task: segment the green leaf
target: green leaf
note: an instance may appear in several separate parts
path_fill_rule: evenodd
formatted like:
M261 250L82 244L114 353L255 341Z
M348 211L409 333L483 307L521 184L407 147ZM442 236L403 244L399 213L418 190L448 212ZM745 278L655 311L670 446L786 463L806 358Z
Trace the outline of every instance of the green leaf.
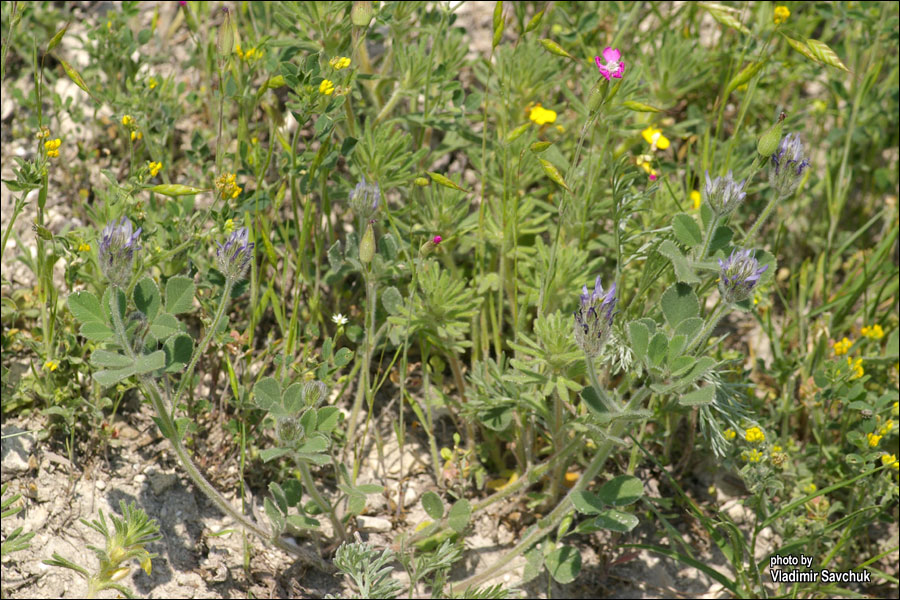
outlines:
M170 373L181 371L190 362L193 351L193 340L188 334L180 334L171 336L167 339L163 347L166 356L165 365L165 371Z
M291 452L291 450L287 448L267 448L260 450L259 455L264 462L268 462L274 459L285 455Z
M334 359L334 364L338 367L342 367L346 365L351 361L353 356L353 352L349 348L343 347L336 352Z
M81 335L89 340L97 342L105 341L114 336L112 329L101 323L87 323L81 326L80 333Z
M286 514L288 510L288 505L286 496L284 491L278 483L274 482L269 482L268 488L280 512Z
M690 248L696 247L702 243L702 233L700 227L693 217L685 213L679 213L674 216L672 224L674 233L679 242Z
M433 520L437 521L443 518L444 510L443 504L438 494L432 491L428 491L423 494L421 501L424 510Z
M594 521L596 525L604 529L624 533L628 532L638 525L639 519L632 514L623 512L613 509L608 509L596 517Z
M191 278L183 276L175 276L168 280L166 284L166 311L174 315L183 313L191 310L193 306L194 288L194 284Z
M156 317L161 305L161 298L159 290L156 283L150 277L143 277L136 285L132 294L132 298L137 309L142 312L147 319L151 321Z
M650 337L650 332L644 323L637 321L628 322L628 331L632 349L634 351L636 358L640 361L644 360L647 354Z
M659 366L665 358L668 344L668 340L666 336L663 332L657 332L651 340L648 349L648 357L652 366Z
M466 499L460 499L452 506L448 514L448 523L451 529L457 533L462 533L467 526L471 515L471 507L469 503Z
M305 407L305 402L303 392L304 384L300 383L294 383L287 388L284 392L280 403L283 408L286 415L296 415Z
M328 449L328 440L324 437L317 436L309 439L297 450L300 453L304 453L311 454L323 452Z
M174 335L182 331L182 324L171 314L165 312L159 314L153 321L150 326L150 333L159 340L165 340Z
M129 357L117 352L112 352L100 349L92 351L90 362L93 366L99 367L122 368L134 366L134 361Z
M715 385L707 385L683 395L679 400L679 404L683 406L689 406L708 405L715 399Z
M264 499L264 508L266 513L269 518L275 532L282 532L285 528L285 519L283 514L269 497Z
M134 365L137 374L142 374L147 373L161 369L165 367L165 353L162 349L149 354L140 356L135 360Z
M280 407L281 401L281 388L277 380L272 377L265 377L256 383L253 388L253 399L257 407L265 411L270 411Z
M699 283L700 279L694 272L687 258L681 252L675 243L670 240L664 240L660 245L658 249L659 253L669 259L673 266L678 281L685 283Z
M726 248L733 238L733 230L726 226L723 225L716 228L716 230L710 243L709 254L711 256L715 254L719 250Z
M580 573L582 562L581 556L577 549L571 546L561 546L549 554L545 559L545 564L553 579L562 584L573 583Z
M389 314L398 315L402 313L403 301L401 294L396 287L391 286L382 291L382 303L385 309Z
M684 320L690 318L699 316L699 302L695 293L691 287L683 283L679 283L668 288L663 294L660 300L661 307L667 322L671 327L675 327Z
M602 502L607 505L619 507L628 505L633 503L640 499L644 493L643 484L639 478L629 475L620 475L605 483L601 487L598 491L598 496Z
M700 2L699 5L710 13L713 18L720 23L745 34L751 34L750 30L739 21L735 15L740 13L735 9L721 4L710 2Z
M605 507L604 503L598 495L589 491L580 491L572 494L571 500L576 509L581 513L591 515L601 514Z
M821 41L813 39L808 39L806 43L811 53L815 58L824 63L847 72L849 72L849 70L840 59L837 55L828 45Z
M286 521L292 526L298 529L318 529L320 525L319 521L306 515L293 514L286 516Z
M462 192L469 193L468 190L464 189L454 182L445 176L441 174L433 172L427 171L426 172L431 178L434 182L446 187Z
M147 188L149 191L172 197L192 195L208 191L208 190L180 184L160 184Z
M67 302L69 308L75 318L80 322L84 324L92 323L106 326L106 320L104 311L101 308L99 300L91 292L85 291L81 291L69 295Z
M318 421L316 426L316 430L323 433L329 433L333 431L339 422L341 414L339 408L334 406L327 406L318 409Z
M93 377L100 385L105 387L113 385L129 377L134 374L136 369L133 363L132 365L121 369L100 370L94 373Z
M675 329L675 335L683 335L688 342L694 338L703 326L703 319L698 317L692 317L682 321Z
M494 431L505 431L512 422L513 414L513 407L510 405L493 406L486 410L479 412L480 423Z
M622 106L630 110L637 112L661 112L661 109L655 107L650 105L635 101L628 100L623 102Z

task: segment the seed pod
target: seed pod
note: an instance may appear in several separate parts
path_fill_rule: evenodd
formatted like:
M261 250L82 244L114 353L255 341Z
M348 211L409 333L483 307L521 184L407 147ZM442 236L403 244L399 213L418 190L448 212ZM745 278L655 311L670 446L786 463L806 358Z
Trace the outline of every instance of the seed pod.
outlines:
M375 237L372 223L369 223L359 246L359 259L363 264L368 265L373 259L375 251Z
M766 158L770 157L778 148L781 140L783 124L785 114L782 112L776 123L769 128L759 139L757 149L759 154Z

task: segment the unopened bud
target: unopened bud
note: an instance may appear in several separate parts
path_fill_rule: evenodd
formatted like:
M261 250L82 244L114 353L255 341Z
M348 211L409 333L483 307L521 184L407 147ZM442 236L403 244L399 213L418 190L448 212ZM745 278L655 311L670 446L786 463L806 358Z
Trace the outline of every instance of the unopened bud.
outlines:
M770 127L767 131L759 137L757 149L759 154L765 158L767 158L774 154L779 147L782 135L782 131L785 114L782 112L775 124Z
M417 177L414 181L415 185L419 186L420 187L426 187L430 185L430 181L428 178L422 177Z
M351 22L354 26L361 27L368 27L373 15L372 1L354 1L351 11Z
M362 263L367 265L372 261L375 251L375 237L372 223L369 223L359 246L359 258Z

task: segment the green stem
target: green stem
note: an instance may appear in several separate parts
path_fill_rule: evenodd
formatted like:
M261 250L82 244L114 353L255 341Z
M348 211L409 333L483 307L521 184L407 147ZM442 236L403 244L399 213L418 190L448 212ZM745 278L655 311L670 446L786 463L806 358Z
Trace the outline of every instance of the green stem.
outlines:
M717 305L708 321L696 338L690 342L685 350L686 353L696 347L702 347L714 328L721 318L724 311L728 305L726 303L722 302Z
M354 448L354 438L358 424L359 413L362 407L363 399L372 393L369 387L369 375L374 337L374 332L376 293L375 282L370 272L366 268L363 272L366 286L366 311L365 344L363 360L360 372L360 381L355 400L348 421L347 438L347 448ZM357 465L354 467L354 482L356 477Z
M713 214L706 232L704 242L698 257L701 261L705 259L708 253L719 219L718 215Z
M319 506L321 510L327 513L337 534L340 538L341 542L346 542L348 538L347 534L342 522L337 516L333 506L324 499L318 490L307 463L300 461L299 466L302 479L307 492L312 497L314 502Z
M771 198L758 219L744 237L743 241L744 245L756 235L761 227L770 215L779 201L784 199L777 194L773 194Z
M0 260L5 252L6 245L14 224L17 218L24 208L25 204L25 199L24 201L25 194L23 193L22 197L16 200L12 215L6 229L3 234L2 241L2 248L0 248Z

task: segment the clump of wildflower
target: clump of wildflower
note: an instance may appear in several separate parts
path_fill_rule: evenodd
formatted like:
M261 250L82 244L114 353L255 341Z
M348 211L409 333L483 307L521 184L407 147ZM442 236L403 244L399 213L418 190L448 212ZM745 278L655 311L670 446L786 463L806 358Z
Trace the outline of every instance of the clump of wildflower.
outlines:
M349 322L346 316L342 315L342 313L337 313L332 316L333 322L340 327L345 325Z
M758 463L764 460L765 456L762 452L755 448L750 450L746 450L742 452L742 457L746 462L753 463Z
M690 194L690 198L692 203L692 207L695 211L700 208L702 200L702 196L699 190L694 190Z
M61 141L60 137L55 139L46 141L44 144L47 156L51 158L55 158L59 156L59 148L61 145Z
M705 177L706 183L702 194L703 198L718 217L724 217L732 213L746 197L746 193L743 188L747 180L736 182L730 170L727 175L711 179L707 170Z
M861 358L858 358L854 361L851 357L847 357L847 362L848 366L852 372L850 379L852 380L861 378L864 374L863 361Z
M110 221L102 231L98 255L101 270L113 286L122 287L127 284L132 274L133 261L135 251L140 249L138 242L142 227L134 231L131 221L123 216L120 222Z
M147 85L151 91L152 90L155 89L158 85L158 81L155 77L151 76L152 77L149 77L147 81Z
M884 332L881 326L877 324L871 326L864 326L861 330L861 334L865 337L874 340L881 340L884 336Z
M773 21L775 25L779 25L785 22L791 15L790 10L785 6L781 5L774 8Z
M732 428L728 428L723 432L726 440L730 441L735 439L736 435L736 431Z
M163 166L161 162L157 162L149 161L147 166L149 171L150 176L153 177L157 176Z
M590 292L587 286L583 286L583 291L580 297L581 305L574 313L574 329L576 342L588 357L595 357L599 355L611 332L616 303L615 293L616 289L615 283L604 293L600 275L595 280L594 289Z
M815 483L811 482L810 482L802 488L802 491L807 494L811 494L815 493L818 489L817 485Z
M432 240L433 244L437 246L438 245L442 242L442 236L440 235L435 235Z
M886 453L881 456L881 461L884 466L888 466L896 471L900 470L900 462L895 454L890 454Z
M233 199L238 197L243 189L236 183L236 174L232 173L225 173L216 178L215 185L221 197L226 199L229 198Z
M867 441L869 446L873 448L877 447L881 440L883 436L875 433L868 433L866 437L867 437Z
M746 441L756 444L765 441L765 434L757 425L746 430L744 436Z
M356 215L368 219L377 211L380 200L380 188L378 183L371 184L367 182L364 175L361 180L350 193L349 198L350 206Z
M778 149L772 157L773 168L770 169L769 176L770 185L783 198L791 195L799 185L803 177L804 170L809 166L810 162L804 155L804 150L802 142L796 134L788 134L782 139Z
M350 57L333 57L329 62L331 67L336 70L341 70L346 68L350 66L351 62Z
M335 89L334 83L330 80L324 79L320 84L319 89L319 93L327 96L332 94Z
M853 342L846 337L841 340L837 341L833 343L833 348L835 356L840 356L846 354L852 346Z
M78 246L77 249L78 252L89 252L91 249L91 245L83 241L81 241Z
M542 107L540 103L536 103L529 111L529 119L538 125L543 125L555 122L557 115L555 111Z
M225 233L230 234L234 231L235 227L234 220L229 218L225 221L224 225L224 229Z
M889 419L879 428L878 433L883 436L888 435L892 432L895 424L893 420Z
M760 266L758 262L751 254L750 250L734 250L726 260L719 259L720 270L719 291L725 301L731 303L740 302L750 297L758 284L761 276L767 269L768 265Z
M670 141L663 135L661 130L653 128L651 125L641 132L642 136L647 143L651 145L651 149L655 149L666 150L670 145Z
M239 58L247 62L255 61L263 57L264 51L261 49L253 47L248 48L246 51L242 50L240 43L236 43L234 51Z
M618 49L607 47L602 51L602 60L600 56L595 56L595 63L601 75L609 81L612 78L622 78L624 71L625 64L621 59L621 55Z
M47 360L43 366L44 369L52 372L57 370L59 366L59 362L55 360Z
M654 181L659 177L659 173L656 169L652 167L653 156L649 154L639 155L636 159L636 164L646 172L650 181Z
M235 282L243 279L253 254L254 243L249 242L249 231L245 226L236 230L230 235L225 244L218 244L217 257L217 263L220 270L228 281Z

